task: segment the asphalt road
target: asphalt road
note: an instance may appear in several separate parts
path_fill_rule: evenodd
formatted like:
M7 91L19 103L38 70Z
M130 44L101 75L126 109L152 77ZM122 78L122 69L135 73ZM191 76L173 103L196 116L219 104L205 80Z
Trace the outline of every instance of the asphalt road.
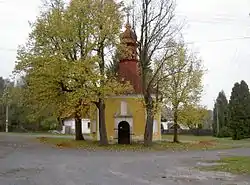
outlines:
M218 159L222 155L250 155L250 149L227 150L203 152L178 152L174 153L164 152L159 152L155 153L151 152L146 153L120 152L88 152L83 150L61 149L52 148L48 146L31 141L31 137L26 137L19 135L12 135L0 134L0 185L237 185L246 185L250 184L250 177L237 176L226 173L203 172L193 169L200 161L214 159Z

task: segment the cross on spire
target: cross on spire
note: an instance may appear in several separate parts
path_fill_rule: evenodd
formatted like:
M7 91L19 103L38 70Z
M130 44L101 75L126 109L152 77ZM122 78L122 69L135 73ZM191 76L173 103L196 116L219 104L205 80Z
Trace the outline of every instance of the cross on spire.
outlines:
M133 7L129 6L127 7L126 8L127 20L127 24L130 24L130 11L133 9L131 8Z

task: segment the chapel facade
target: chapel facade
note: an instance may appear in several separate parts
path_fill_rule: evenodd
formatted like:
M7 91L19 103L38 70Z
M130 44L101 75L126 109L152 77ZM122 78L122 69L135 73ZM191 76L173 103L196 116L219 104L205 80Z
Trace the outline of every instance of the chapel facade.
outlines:
M142 91L142 82L140 74L139 62L138 57L137 50L138 48L136 35L128 21L125 27L125 31L122 33L120 38L121 48L119 61L118 78L121 82L129 82L133 89L133 93L116 96L112 96L108 97L105 101L106 108L105 113L105 118L108 140L113 143L125 144L129 144L134 141L143 140L145 128L146 120L146 110L144 105L144 101ZM160 111L155 115L153 130L153 140L161 140L161 116ZM99 134L98 111L97 113L96 119L93 120L91 126L91 131L92 135L95 140L99 140Z

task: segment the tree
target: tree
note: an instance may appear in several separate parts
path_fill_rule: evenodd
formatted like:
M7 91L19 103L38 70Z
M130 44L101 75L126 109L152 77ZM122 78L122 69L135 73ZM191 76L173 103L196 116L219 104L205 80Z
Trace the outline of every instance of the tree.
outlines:
M107 78L105 68L106 55L105 51L114 46L120 30L120 18L119 5L111 1L98 0L94 1L88 0L84 1L76 0L71 1L68 6L61 0L52 0L45 5L45 9L33 25L33 29L26 47L21 48L18 54L18 62L15 70L20 73L25 73L28 85L27 92L33 105L41 111L49 109L55 110L54 113L56 116L65 117L71 116L75 118L76 126L76 139L79 140L83 139L81 128L81 118L93 103L99 108L99 114L100 140L101 144L108 144L107 139L105 121L104 117L105 113L105 105L104 103L105 97L127 90L126 85L119 84L114 78Z
M5 107L3 101L3 94L5 87L5 81L1 76L0 79L0 129L1 131L5 122Z
M233 88L232 91L229 103L229 109L230 119L229 126L231 130L232 134L232 139L237 140L242 139L245 137L249 137L249 127L250 103L250 99L249 90L248 86L245 81L242 80L240 84L239 83L235 83Z
M221 137L225 137L230 136L228 125L228 102L225 94L224 91L219 92L219 93L214 106L213 117L214 117L213 122L213 130L214 136ZM218 113L218 117L217 115Z
M108 77L113 77L118 75L119 67L120 56L117 50L115 54L114 55L113 57L112 55L112 61L108 64L106 64L107 72L106 72Z
M146 111L146 120L144 138L144 144L147 146L152 144L153 126L153 122L155 114L155 110L160 110L159 103L160 105L161 99L159 87L159 84L163 82L168 75L167 74L160 76L163 67L166 63L167 59L171 57L173 53L169 53L169 52L173 46L173 41L180 28L181 27L175 25L174 19L175 3L171 0L136 0L134 3L134 8L133 12L139 17L133 16L133 20L134 30L138 29L138 43L139 47L138 51L140 64L140 71L141 73L143 94Z
M3 77L0 77L0 91L1 95L0 93L1 96L3 92L5 87L5 81Z
M244 137L250 137L250 97L249 88L247 84L243 79L240 84L241 94L242 98L241 102L242 100L242 105L243 109L241 110L244 110L242 117L240 117L241 121L242 119L244 124L242 125L243 127L244 133Z
M9 107L11 102L10 95L10 89L14 86L14 82L13 82L8 79L4 79L2 82L2 87L3 89L1 93L0 102L2 106L1 108L2 110L1 109L2 118L4 117L5 120L1 122L4 122L6 127L5 128L6 131L8 131L9 125L8 127L9 123L8 125L9 119Z
M98 101L95 101L95 105L96 105L99 111L99 124L100 136L101 144L104 145L108 144L108 140L107 136L105 118L105 97L112 94L111 91L115 92L117 89L117 93L122 92L123 87L126 92L126 87L121 85L121 89L117 83L113 86L114 81L109 81L106 77L106 71L105 67L106 63L106 55L105 50L112 47L116 46L119 36L121 26L121 22L122 18L120 10L122 4L117 4L112 0L100 0L96 3L97 5L95 10L97 18L94 21L96 33L95 32L94 37L96 44L95 48L98 59L99 57L98 64L98 71L101 77L98 88ZM105 91L106 87L118 87L113 89L109 89L109 92Z
M208 110L204 107L197 105L187 104L189 105L184 105L180 108L179 115L179 122L186 125L191 129L198 128L201 126L203 127L204 123L208 120L209 114Z
M202 78L204 71L202 65L202 61L196 58L194 54L190 54L187 49L185 49L183 44L180 44L177 48L178 51L172 58L168 59L168 65L164 69L169 75L162 87L162 92L166 102L171 104L173 113L174 129L174 134L173 141L178 143L178 136L177 132L178 126L178 122L180 118L180 110L183 105L196 104L199 102L202 91ZM178 73L175 72L177 69Z
M52 107L48 107L47 109L39 109L39 107L34 105L29 101L31 97L26 95L30 93L27 90L27 85L25 77L21 77L23 78L17 80L15 86L12 86L9 91L10 98L9 109L10 131L47 131L52 129L56 129L59 125L59 123L56 119L56 115L53 115L53 111Z
M162 107L161 114L161 118L164 120L169 120L167 121L173 120L173 115L171 107L165 104L163 104Z

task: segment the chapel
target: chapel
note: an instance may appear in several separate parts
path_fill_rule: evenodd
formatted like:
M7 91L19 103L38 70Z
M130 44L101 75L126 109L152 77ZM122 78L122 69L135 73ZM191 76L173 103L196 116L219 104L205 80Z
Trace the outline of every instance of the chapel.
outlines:
M143 140L145 128L146 118L146 110L144 105L144 101L142 91L142 83L140 73L138 56L137 51L138 47L136 35L128 21L125 27L125 31L121 34L120 38L121 48L119 61L118 74L118 79L122 82L129 82L133 88L133 92L129 94L125 94L117 96L112 96L108 97L105 101L106 108L105 113L105 118L106 124L107 134L109 141L113 143L124 144L129 144L134 141ZM153 128L153 141L161 140L161 115L160 110L155 116ZM91 131L92 135L95 140L99 140L98 112L96 117L91 124Z

